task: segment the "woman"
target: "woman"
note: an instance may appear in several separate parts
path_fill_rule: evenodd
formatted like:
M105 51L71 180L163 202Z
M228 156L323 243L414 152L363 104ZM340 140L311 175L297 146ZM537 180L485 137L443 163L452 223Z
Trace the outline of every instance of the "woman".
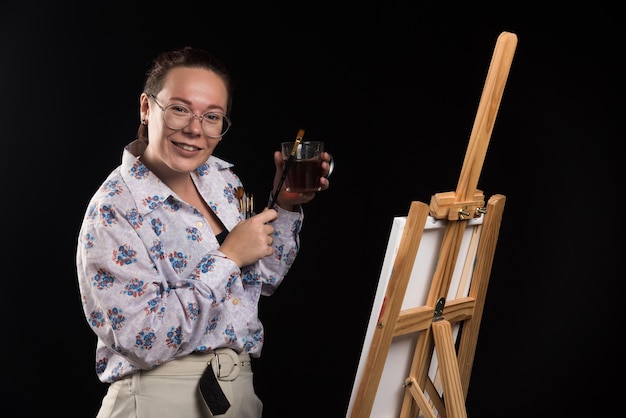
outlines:
M261 417L262 403L254 391L250 358L260 356L264 338L263 327L257 316L260 295L271 295L285 276L297 255L303 215L300 205L314 199L315 193L295 194L280 190L274 207L250 217L242 214L236 190L242 190L242 182L232 170L233 165L212 154L231 124L228 115L231 98L230 78L224 66L206 51L187 47L159 54L148 73L140 100L140 126L137 140L125 146L121 164L108 177L90 200L79 235L77 249L77 271L84 313L97 338L96 371L100 380L110 384L97 417ZM282 171L282 155L276 150L274 188L278 186ZM323 173L328 175L330 155L324 154ZM321 177L320 190L329 188L328 178Z

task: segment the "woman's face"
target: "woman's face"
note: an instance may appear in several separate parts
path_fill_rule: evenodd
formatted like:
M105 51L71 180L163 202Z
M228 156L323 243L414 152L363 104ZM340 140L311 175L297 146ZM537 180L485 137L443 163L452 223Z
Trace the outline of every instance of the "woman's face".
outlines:
M171 70L166 77L163 89L155 95L157 104L154 99L143 94L141 98L141 107L148 121L148 133L149 143L142 158L147 165L161 176L172 176L183 173L188 173L194 170L208 159L221 139L207 136L203 130L200 119L195 116L187 126L181 129L172 129L165 124L163 118L163 108L173 104L186 105L195 115L204 115L210 112L225 114L227 110L228 91L222 79L215 73L207 69L199 68L178 67Z

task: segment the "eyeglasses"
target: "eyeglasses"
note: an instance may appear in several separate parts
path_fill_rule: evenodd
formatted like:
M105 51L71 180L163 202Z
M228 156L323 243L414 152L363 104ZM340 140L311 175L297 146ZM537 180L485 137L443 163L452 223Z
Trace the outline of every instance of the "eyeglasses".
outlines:
M203 133L207 136L213 138L221 138L229 129L231 125L230 119L225 114L214 112L210 112L202 115L198 115L192 112L190 108L182 104L172 104L164 107L159 104L154 94L150 94L159 108L163 111L163 121L169 128L177 130L182 130L190 124L194 118L199 118Z

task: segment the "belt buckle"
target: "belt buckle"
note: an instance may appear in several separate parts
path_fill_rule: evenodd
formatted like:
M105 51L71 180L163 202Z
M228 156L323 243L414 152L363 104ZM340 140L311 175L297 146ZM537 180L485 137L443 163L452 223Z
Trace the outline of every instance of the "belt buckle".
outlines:
M209 363L218 379L224 381L231 381L237 378L240 372L240 362L238 354L234 350L230 349L219 348L213 351L213 357ZM225 361L224 356L231 361ZM222 361L219 357L222 356Z

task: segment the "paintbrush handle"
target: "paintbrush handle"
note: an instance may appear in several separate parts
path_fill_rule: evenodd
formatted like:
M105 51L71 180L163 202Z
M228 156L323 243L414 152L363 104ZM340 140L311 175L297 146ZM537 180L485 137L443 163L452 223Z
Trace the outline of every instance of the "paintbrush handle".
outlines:
M280 179L276 189L268 206L268 208L273 209L277 198L284 183L289 168L291 164L291 161L293 157L291 154L288 159L285 162L285 164L282 175Z
M290 154L285 162L282 174L277 187L269 203L268 208L273 209L277 198L283 185L287 175L292 160L301 141L304 134L304 129L299 129L298 133Z

